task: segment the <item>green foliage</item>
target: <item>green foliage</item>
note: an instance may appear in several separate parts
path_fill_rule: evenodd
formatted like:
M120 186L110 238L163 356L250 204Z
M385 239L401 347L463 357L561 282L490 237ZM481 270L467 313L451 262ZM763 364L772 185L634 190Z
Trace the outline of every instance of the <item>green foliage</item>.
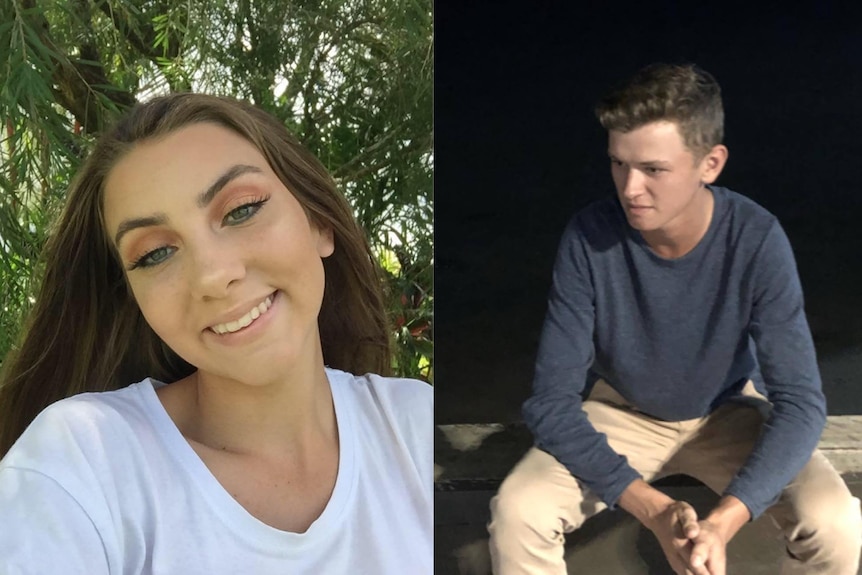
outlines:
M99 132L136 101L173 90L194 90L245 98L276 115L324 162L349 198L385 270L397 374L432 379L433 240L432 1L426 0L203 0L194 2L169 0L0 0L0 118L4 119L0 141L0 357L10 349L29 308L40 272L36 259L71 178Z

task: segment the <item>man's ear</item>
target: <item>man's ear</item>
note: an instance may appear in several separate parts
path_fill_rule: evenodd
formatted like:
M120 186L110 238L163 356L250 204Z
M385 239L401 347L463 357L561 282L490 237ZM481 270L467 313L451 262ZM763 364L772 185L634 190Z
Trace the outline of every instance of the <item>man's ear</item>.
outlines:
M317 238L316 245L320 258L326 258L333 254L335 249L334 240L334 234L332 228L327 226L328 227L316 227Z
M701 181L705 184L711 184L717 179L724 167L728 158L728 150L725 145L720 144L713 147L702 159L700 163L701 177Z

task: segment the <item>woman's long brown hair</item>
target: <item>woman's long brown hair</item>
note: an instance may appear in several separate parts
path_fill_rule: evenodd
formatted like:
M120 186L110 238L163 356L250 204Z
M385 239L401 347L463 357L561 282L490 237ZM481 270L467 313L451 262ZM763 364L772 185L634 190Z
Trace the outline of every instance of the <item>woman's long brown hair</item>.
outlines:
M258 147L285 186L294 194L314 224L333 229L336 251L324 260L325 290L318 322L325 364L357 374L369 372L387 374L390 370L390 347L379 274L364 234L355 219L350 206L320 162L274 117L250 105L232 99L196 94L172 94L135 106L124 120L99 140L70 187L63 211L43 251L45 274L19 345L6 358L0 382L0 458L42 409L55 401L81 392L117 389L148 377L171 383L196 370L167 347L147 325L131 295L119 259L105 231L102 209L105 179L117 162L139 141L163 136L181 127L199 122L212 122L233 130Z

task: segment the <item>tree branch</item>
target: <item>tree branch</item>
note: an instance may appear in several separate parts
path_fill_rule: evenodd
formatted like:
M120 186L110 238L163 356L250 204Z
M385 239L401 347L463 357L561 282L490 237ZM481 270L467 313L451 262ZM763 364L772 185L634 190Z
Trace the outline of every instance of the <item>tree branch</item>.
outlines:
M156 30L147 19L137 19L133 22L128 13L115 10L108 1L102 1L98 3L98 7L111 21L114 27L128 42L134 49L157 66L164 74L172 90L176 91L189 88L186 81L179 80L164 66L164 59L173 60L179 57L183 39L172 33L168 38L167 48L162 52L156 49Z
M374 144L370 146L364 151L339 168L334 172L333 176L344 182L355 181L367 175L378 171L386 167L392 163L392 159L382 159L369 165L351 172L350 169L362 160L370 156L372 149L381 144L392 132ZM432 142L433 136L429 135L428 137L412 141L406 146L398 150L398 155L401 156L422 150L430 149Z
M44 14L35 12L35 0L24 0L23 4L32 19L31 24L41 42L49 49L53 66L51 78L54 84L51 89L58 103L69 111L88 133L99 133L107 122L106 116L108 111L99 101L97 94L100 94L119 108L126 108L134 104L134 97L126 91L118 89L102 90L98 92L93 86L111 86L101 64L93 64L102 60L95 45L85 40L79 48L79 58L74 60L65 56L63 51L58 48L51 35L48 22ZM88 12L83 19L92 32Z
M133 24L127 15L113 9L109 1L103 1L98 4L99 9L108 16L115 28L129 43L132 47L154 63L160 58L174 59L179 56L182 40L173 35L169 38L166 52L163 54L155 50L156 31L149 22L137 21Z

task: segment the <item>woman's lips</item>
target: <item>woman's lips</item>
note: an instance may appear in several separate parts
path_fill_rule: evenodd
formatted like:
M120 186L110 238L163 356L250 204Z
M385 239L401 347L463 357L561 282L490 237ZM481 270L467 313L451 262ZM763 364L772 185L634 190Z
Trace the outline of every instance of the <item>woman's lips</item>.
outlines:
M235 333L251 325L261 317L266 314L272 305L275 293L268 296L261 302L244 315L236 320L211 326L209 329L219 335Z

